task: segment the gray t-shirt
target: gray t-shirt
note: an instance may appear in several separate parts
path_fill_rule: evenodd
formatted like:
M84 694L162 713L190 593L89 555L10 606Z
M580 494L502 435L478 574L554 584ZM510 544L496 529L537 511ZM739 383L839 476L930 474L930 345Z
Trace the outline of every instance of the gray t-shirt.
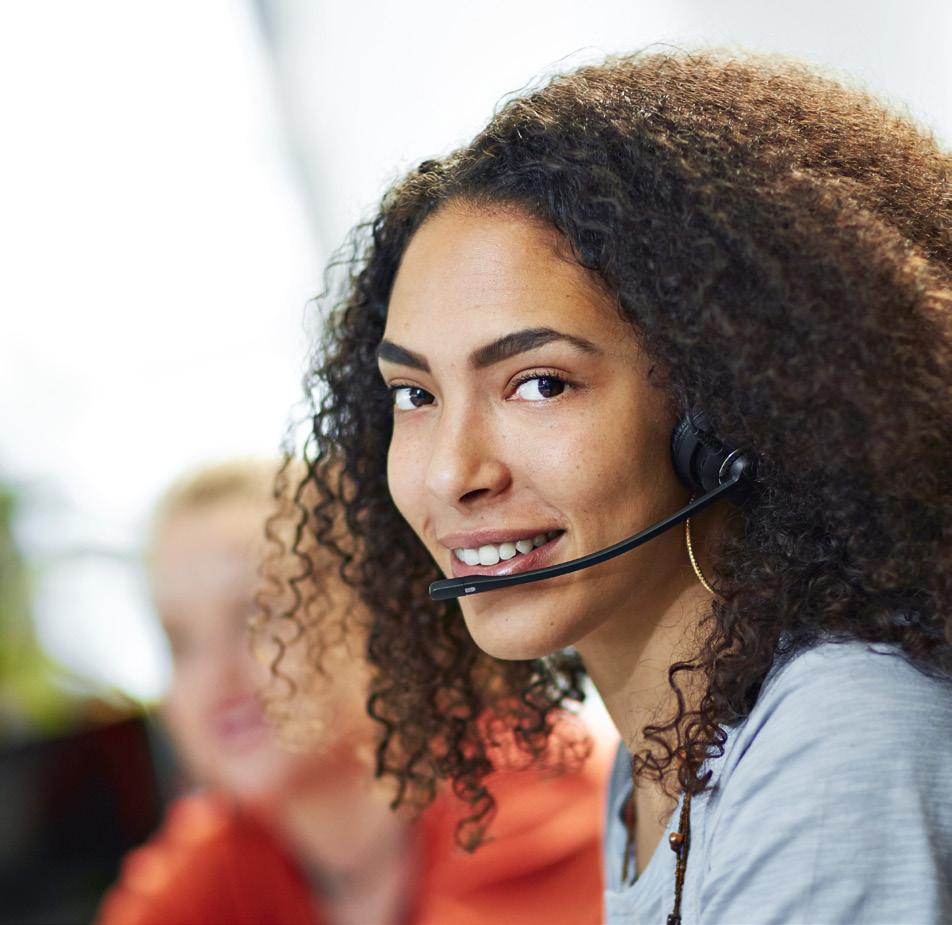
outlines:
M952 683L923 675L886 646L822 643L771 672L749 717L729 730L724 756L710 761L713 787L691 801L691 840L681 908L683 925L733 925L854 923L900 925L952 922ZM626 834L621 811L631 791L630 754L621 747L612 771L605 838L606 925L663 925L673 906L675 859L667 838L676 827L681 806L676 807L661 842L638 880L622 887L621 876Z

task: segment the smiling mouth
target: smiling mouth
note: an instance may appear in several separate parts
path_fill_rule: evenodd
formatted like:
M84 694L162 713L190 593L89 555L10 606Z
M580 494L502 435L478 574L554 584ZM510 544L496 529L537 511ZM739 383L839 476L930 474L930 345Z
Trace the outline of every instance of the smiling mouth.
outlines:
M231 751L243 751L257 747L268 739L269 728L256 699L252 697L236 698L232 702L218 708L213 714L212 725L219 746Z
M514 541L497 544L486 544L476 548L455 548L452 552L452 570L454 577L464 577L474 575L504 575L541 567L551 556L553 548L564 534L563 530L555 530Z

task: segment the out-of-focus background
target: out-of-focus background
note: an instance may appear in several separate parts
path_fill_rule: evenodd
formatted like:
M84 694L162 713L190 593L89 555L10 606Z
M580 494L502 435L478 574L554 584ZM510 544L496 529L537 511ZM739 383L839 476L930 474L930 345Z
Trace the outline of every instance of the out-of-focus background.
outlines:
M322 269L351 226L370 214L384 189L405 167L462 143L483 124L501 98L552 71L657 43L688 47L713 45L791 54L853 79L905 109L947 145L952 141L952 5L946 0L641 0L487 0L475 3L304 0L10 3L0 3L0 312L0 860L0 921L50 921L50 906L37 906L24 885L40 869L61 920L82 921L96 892L115 875L115 853L146 836L158 817L163 793L153 742L133 720L141 706L156 703L169 679L169 656L150 609L140 565L143 531L157 495L181 470L208 460L275 453L295 401L309 339L305 303L321 289ZM82 850L95 830L109 844L88 871L70 866L70 845ZM90 769L53 779L63 765ZM9 904L12 883L20 883L19 906Z

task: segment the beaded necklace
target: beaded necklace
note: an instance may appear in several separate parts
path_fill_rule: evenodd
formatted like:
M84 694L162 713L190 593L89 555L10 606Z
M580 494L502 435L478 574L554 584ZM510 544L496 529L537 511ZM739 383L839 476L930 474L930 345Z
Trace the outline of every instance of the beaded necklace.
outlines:
M681 905L684 880L690 843L690 809L692 793L685 792L677 829L669 835L669 846L676 855L676 861L673 910L666 918L666 925L681 925ZM634 856L635 838L635 808L633 791L624 808L624 818L627 834L622 870L622 883L627 884L631 860ZM686 518L685 523L685 539L689 560L695 574L706 591L714 596L715 592L702 573L694 553L691 530L691 518ZM694 500L694 494L690 500Z
M675 871L674 902L672 912L667 916L666 925L681 925L681 907L683 887L690 844L690 818L691 792L684 794L677 830L670 834L668 840L669 847L675 852L677 858ZM631 862L634 856L635 834L635 808L633 791L623 810L627 834L622 870L622 884L628 883Z

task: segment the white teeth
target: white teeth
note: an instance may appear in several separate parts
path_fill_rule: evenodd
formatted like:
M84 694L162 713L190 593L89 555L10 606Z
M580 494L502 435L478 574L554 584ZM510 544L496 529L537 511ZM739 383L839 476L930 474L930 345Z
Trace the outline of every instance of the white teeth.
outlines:
M496 565L500 561L507 561L515 557L518 553L523 555L553 539L560 535L560 531L556 530L544 534L540 533L531 538L521 539L514 542L507 541L498 545L492 544L486 544L477 548L458 548L454 550L456 558L467 565L473 566L477 565L488 566Z
M497 547L493 545L482 545L478 551L478 560L480 565L485 566L492 566L497 564L500 560L499 551Z

